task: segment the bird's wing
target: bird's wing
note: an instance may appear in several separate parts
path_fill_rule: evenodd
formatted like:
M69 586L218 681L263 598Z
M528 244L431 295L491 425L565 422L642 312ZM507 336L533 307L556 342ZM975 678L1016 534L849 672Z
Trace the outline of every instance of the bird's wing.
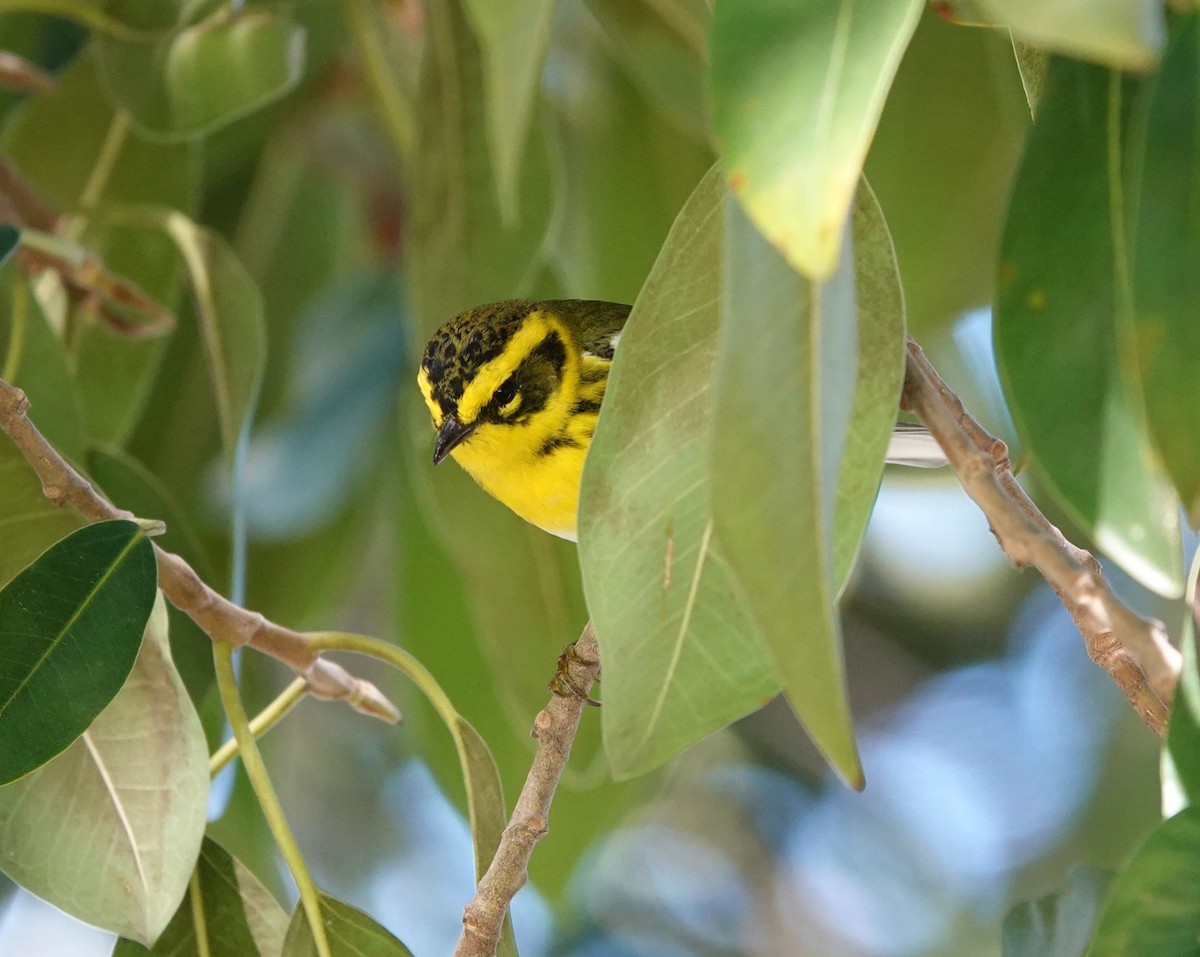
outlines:
M554 303L556 310L577 330L585 357L611 361L620 335L631 309L629 305L601 301L565 300Z

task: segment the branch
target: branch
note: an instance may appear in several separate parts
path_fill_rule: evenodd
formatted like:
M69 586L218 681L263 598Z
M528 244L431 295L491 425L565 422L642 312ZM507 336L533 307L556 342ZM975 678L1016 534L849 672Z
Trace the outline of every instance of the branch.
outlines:
M182 557L154 545L160 588L175 607L193 619L213 640L237 647L248 645L287 664L307 681L309 694L327 700L344 700L358 711L394 723L400 719L398 709L371 683L355 677L339 665L320 656L310 645L308 636L271 622L258 613L241 608L209 587ZM69 505L90 521L134 518L132 514L111 504L59 455L27 417L29 403L23 391L0 379L0 429L9 436L38 475L47 498L58 507Z
M1181 668L1181 654L1171 645L1162 622L1141 617L1113 594L1094 556L1069 542L1036 507L1012 474L1005 444L990 434L966 411L957 395L946 385L915 342L909 340L903 400L905 408L917 413L939 443L966 492L984 512L999 543L1016 566L1033 566L1041 573L1073 617L1093 661L1109 672L1144 723L1162 737Z
M575 646L575 655L567 659L568 674L579 696L553 696L546 708L537 715L531 734L539 742L533 763L491 865L480 881L475 895L465 908L462 933L452 957L494 957L506 914L513 898L527 880L527 867L535 844L547 833L550 805L563 770L567 762L588 694L599 672L599 650L593 625L589 620Z

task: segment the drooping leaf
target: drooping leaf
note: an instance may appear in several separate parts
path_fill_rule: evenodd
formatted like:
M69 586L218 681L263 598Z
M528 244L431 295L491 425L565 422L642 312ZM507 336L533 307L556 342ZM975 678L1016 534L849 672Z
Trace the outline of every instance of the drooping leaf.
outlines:
M151 948L127 939L120 939L111 957L179 957L202 953L214 957L275 957L280 953L288 926L288 916L279 903L246 867L216 842L204 838L192 884L171 921ZM203 950L198 942L202 934L204 942Z
M1095 0L1089 3L1045 3L1040 0L974 0L990 23L1009 28L1021 40L1032 45L1126 70L1145 70L1152 66L1163 45L1165 37L1163 5L1156 0Z
M273 11L257 10L223 18L213 18L167 35L157 43L100 37L97 44L97 61L102 82L110 98L152 136L168 139L193 139L209 133L288 93L299 81L304 71L305 31L282 9Z
M734 0L716 5L712 26L710 84L713 122L725 177L757 227L794 267L813 280L826 281L835 271L842 237L866 154L893 78L923 7L921 0L819 0L801 5L781 0Z
M323 893L320 897L322 916L332 957L413 957L404 944L365 913ZM281 957L317 957L318 952L302 905L298 905L292 916Z
M520 215L521 167L537 101L556 0L515 0L498 4L490 0L466 0L465 9L479 43L483 66L487 135L500 212L505 225L515 225Z
M1158 957L1190 957L1195 954L1200 933L1200 901L1193 891L1200 879L1200 807L1191 806L1163 823L1156 828L1116 879L1104 908L1087 957L1128 957L1134 953Z
M862 247L844 252L838 273L826 284L815 284L797 274L767 243L735 204L727 206L711 481L712 513L720 552L762 637L792 706L824 754L848 783L861 788L862 774L854 741L843 673L840 630L834 605L839 571L845 575L873 504L895 415L903 367L903 307L895 261L883 219L872 194L864 188L855 213ZM853 522L844 520L841 562L835 570L836 510L839 505L853 514ZM859 308L871 315L869 354L859 347ZM861 362L868 377L883 373L868 389L856 389L855 371ZM770 383L771 401L763 401L764 382ZM851 433L851 410L861 413ZM856 296L856 266L863 299Z
M1167 596L1179 596L1183 587L1176 497L1150 445L1135 392L1126 378L1120 349L1131 303L1125 232L1121 225L1125 199L1122 183L1121 152L1110 147L1122 143L1132 87L1118 75L1078 62L1055 60L1018 176L1003 242L996 305L995 338L1000 373L1019 434L1027 442L1038 470L1063 508L1120 566L1145 586Z
M1076 867L1068 874L1068 891L1064 894L1056 894L1017 905L1006 915L1003 926L1003 957L1083 957L1094 928L1110 878L1109 873L1092 868Z
M0 591L0 646L5 650L0 665L0 783L7 783L29 773L68 747L117 694L133 667L154 599L157 569L152 548L139 526L129 521L109 521L86 526L56 543Z
M1174 797L1177 802L1187 806L1196 805L1200 800L1200 661L1197 656L1194 613L1197 581L1200 576L1200 554L1193 558L1185 595L1185 612L1180 639L1182 666L1170 715L1164 759L1170 766L1170 775L1163 775L1164 795L1167 795L1169 779L1178 792ZM1170 806L1171 800L1164 799L1164 806Z
M1200 14L1194 11L1176 22L1171 42L1148 98L1139 180L1133 190L1137 205L1134 212L1133 287L1138 376L1150 431L1193 525L1200 525L1200 410L1194 387L1200 376L1200 264L1200 133Z
M171 662L167 649L165 604L160 598L148 625L142 650L126 685L80 739L58 757L21 780L0 788L0 868L17 883L80 920L150 945L162 932L183 898L200 849L205 823L208 788L208 759L201 725Z
M616 777L629 777L656 767L699 738L760 706L779 689L776 677L723 564L715 559L707 472L712 411L712 384L719 316L723 209L727 193L715 169L702 181L678 217L625 326L582 480L579 551L588 603L598 633L604 663L603 720L606 752Z

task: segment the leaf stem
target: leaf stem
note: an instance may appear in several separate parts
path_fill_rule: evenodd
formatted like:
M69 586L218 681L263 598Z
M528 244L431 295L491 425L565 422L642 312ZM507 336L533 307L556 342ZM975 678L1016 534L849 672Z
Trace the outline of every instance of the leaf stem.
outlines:
M223 642L217 642L213 645L216 680L223 707L239 747L244 768L275 841L296 884L319 957L332 957L322 918L319 894L289 827L258 748L239 694L233 667L233 646Z
M211 957L211 953L199 874L200 861L198 860L189 881L189 902L192 914L197 957Z
M249 722L250 731L256 740L260 738L284 717L304 696L309 688L305 679L298 677L281 693ZM230 737L213 754L210 759L210 777L214 778L239 754L239 746L236 737Z

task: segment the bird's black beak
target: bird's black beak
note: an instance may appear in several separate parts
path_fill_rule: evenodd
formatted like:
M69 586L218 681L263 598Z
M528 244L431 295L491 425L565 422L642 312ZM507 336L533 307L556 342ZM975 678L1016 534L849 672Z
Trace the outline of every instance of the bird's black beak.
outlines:
M452 450L471 436L475 429L476 423L463 424L453 416L447 416L438 430L433 459L435 465L439 464Z

